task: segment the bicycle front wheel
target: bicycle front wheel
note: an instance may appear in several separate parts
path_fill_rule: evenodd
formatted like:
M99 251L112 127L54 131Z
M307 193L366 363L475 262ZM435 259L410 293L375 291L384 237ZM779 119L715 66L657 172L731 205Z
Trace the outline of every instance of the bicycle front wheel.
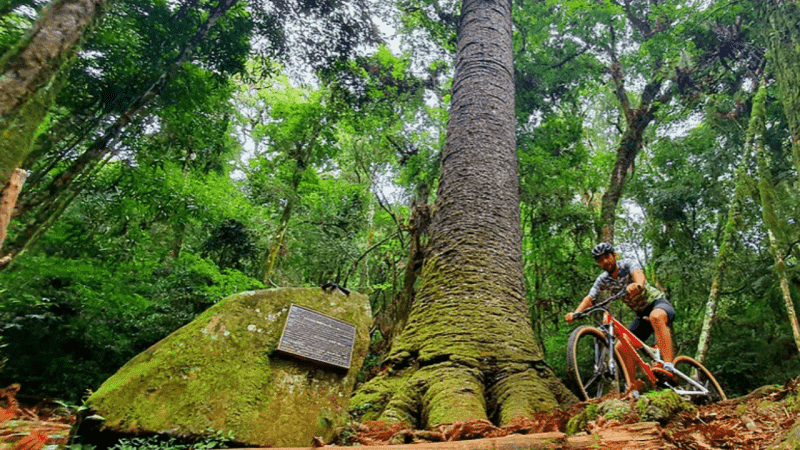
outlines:
M721 387L711 373L700 363L694 359L687 356L679 356L674 359L673 363L676 369L687 376L707 390L709 394L703 394L703 391L693 384L686 380L678 376L678 388L696 404L702 404L713 403L726 400L726 397Z
M618 353L609 348L607 336L603 331L595 327L584 325L575 329L569 339L567 347L567 359L568 371L577 384L579 393L585 401L594 398L599 398L608 393L618 393L626 390L630 382Z

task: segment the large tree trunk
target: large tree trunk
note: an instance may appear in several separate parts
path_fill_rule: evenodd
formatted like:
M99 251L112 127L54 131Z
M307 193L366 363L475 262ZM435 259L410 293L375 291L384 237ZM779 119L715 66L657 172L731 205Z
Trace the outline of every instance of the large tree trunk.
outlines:
M510 0L465 0L462 5L452 102L445 149L442 155L442 170L428 249L418 292L406 327L384 363L385 373L369 381L352 401L355 408L369 411L364 420L379 416L380 421L399 422L422 428L472 419L488 419L501 425L539 410L552 409L573 399L542 360L542 352L533 338L523 282L515 132L511 7Z
M411 200L411 214L409 220L409 253L403 277L403 288L393 299L387 308L389 326L384 335L385 339L390 343L394 341L396 337L400 336L408 321L416 294L417 281L421 274L425 259L426 247L422 239L428 236L431 220L431 206L423 201ZM426 200L427 195L421 197Z
M74 54L86 28L93 23L105 5L106 0L57 0L42 13L27 36L0 59L0 146L0 186L5 186L13 173L30 150L35 132L52 104L61 78L58 74Z

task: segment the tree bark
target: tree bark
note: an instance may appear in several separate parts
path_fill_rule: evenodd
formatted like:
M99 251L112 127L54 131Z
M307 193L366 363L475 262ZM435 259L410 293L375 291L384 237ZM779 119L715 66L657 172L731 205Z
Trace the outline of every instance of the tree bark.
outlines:
M17 217L35 209L35 219L29 222L19 236L8 247L9 253L16 254L32 246L41 234L41 224L54 222L73 199L78 197L74 193L79 191L84 179L92 175L94 168L102 166L102 162L112 154L114 144L135 117L167 84L177 73L219 18L220 18L240 0L221 0L217 7L210 12L209 16L185 45L166 71L143 92L130 103L126 112L118 117L114 122L106 128L102 136L90 144L87 149L62 172L54 177L50 183L36 193L22 198L15 214Z
M609 185L602 197L601 208L601 242L614 243L616 211L622 196L628 173L633 169L636 157L643 147L645 130L653 120L660 104L668 102L671 95L669 92L657 99L647 93L659 92L662 82L658 80L650 81L645 88L642 96L641 105L637 108L632 107L625 87L622 67L618 62L614 62L609 69L615 86L615 94L619 101L625 120L625 129L617 151L617 158L610 177Z
M105 5L106 0L58 0L42 12L27 36L0 59L0 146L0 186L6 185L14 171L20 164L30 150L36 130L52 105L58 87L63 76L59 75L73 55L87 28L93 24Z
M445 147L442 156L442 169L428 247L418 292L406 327L384 363L385 372L362 387L353 400L354 408L367 411L362 420L378 419L423 428L472 419L488 419L500 425L539 410L551 409L574 399L544 363L542 351L533 338L523 282L516 150L511 15L511 0L465 0L462 5L451 108Z
M12 175L7 185L0 194L0 255L2 255L3 244L7 235L7 228L9 223L20 191L28 175L23 169L16 169ZM11 262L11 257L5 257L0 260L0 269L5 267Z
M614 243L616 212L617 208L621 199L628 173L632 170L636 157L642 148L644 140L644 132L647 126L652 120L654 116L655 108L651 112L650 108L641 108L630 112L634 117L632 126L628 126L624 133L618 148L616 162L611 174L609 185L602 197L601 210L601 221L602 225L601 242Z
M298 199L298 190L305 171L309 163L321 131L321 125L318 121L314 126L311 134L307 142L299 142L295 144L295 154L293 155L295 162L295 166L294 171L287 195L286 202L279 220L279 225L271 244L265 265L264 274L262 281L266 284L271 283L282 246L284 245L285 237L294 207Z
M413 200L411 213L409 221L409 254L403 277L403 289L393 299L387 310L390 326L384 335L386 340L391 343L400 335L407 324L416 295L416 287L417 281L421 274L425 259L426 248L422 238L428 236L431 220L431 206L423 201ZM428 198L426 194L423 198Z
M695 358L699 363L705 363L710 343L712 325L715 321L721 286L724 280L725 274L733 252L732 247L736 232L740 224L740 218L744 202L748 195L749 191L747 180L748 172L756 130L756 124L755 115L751 114L743 155L735 176L735 189L734 194L723 231L715 264L714 275L706 305ZM752 111L756 111L758 102L763 106L764 97L757 94Z

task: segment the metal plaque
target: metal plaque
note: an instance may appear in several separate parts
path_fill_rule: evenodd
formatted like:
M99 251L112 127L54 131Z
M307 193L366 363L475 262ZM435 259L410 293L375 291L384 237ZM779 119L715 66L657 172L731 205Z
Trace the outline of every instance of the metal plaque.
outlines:
M345 369L350 368L356 330L355 326L346 322L338 320L297 305L291 304L283 331L277 349L278 351L301 358Z

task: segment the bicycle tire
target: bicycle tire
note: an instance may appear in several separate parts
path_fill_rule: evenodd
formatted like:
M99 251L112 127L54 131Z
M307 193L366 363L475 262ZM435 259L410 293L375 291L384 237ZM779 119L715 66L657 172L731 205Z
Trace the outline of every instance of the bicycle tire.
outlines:
M708 396L690 395L693 402L699 404L715 403L727 399L722 389L717 381L709 371L700 363L691 357L685 356L678 356L673 361L675 368L690 377L703 386L709 391L710 395ZM699 391L698 389L686 381L678 378L678 388L687 391Z
M614 354L617 369L613 375L609 369L608 359L609 349L607 336L603 331L595 327L587 325L583 325L576 328L570 336L567 346L567 360L568 372L577 385L579 393L584 399L599 398L609 393L624 392L630 384L630 380L621 363L622 359L615 349Z

